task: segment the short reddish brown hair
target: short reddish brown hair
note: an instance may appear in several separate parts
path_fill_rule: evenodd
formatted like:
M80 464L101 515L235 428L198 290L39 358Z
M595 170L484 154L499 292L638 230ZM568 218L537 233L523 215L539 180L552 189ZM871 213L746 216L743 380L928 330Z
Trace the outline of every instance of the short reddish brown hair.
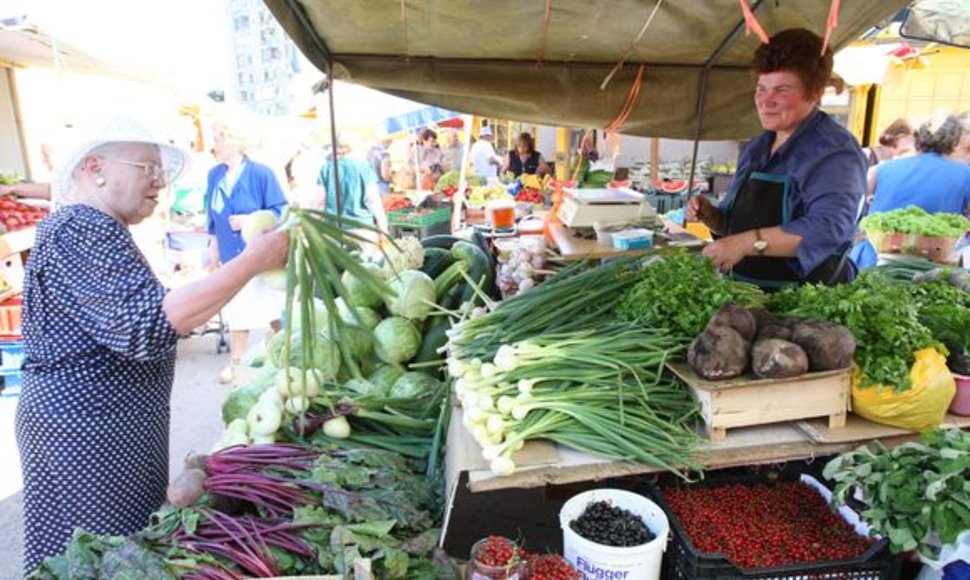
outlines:
M821 93L831 78L833 66L833 52L829 46L822 55L823 39L816 34L804 28L786 29L772 36L768 44L763 44L755 51L752 69L755 75L784 71L792 72L799 77L809 95L815 95Z

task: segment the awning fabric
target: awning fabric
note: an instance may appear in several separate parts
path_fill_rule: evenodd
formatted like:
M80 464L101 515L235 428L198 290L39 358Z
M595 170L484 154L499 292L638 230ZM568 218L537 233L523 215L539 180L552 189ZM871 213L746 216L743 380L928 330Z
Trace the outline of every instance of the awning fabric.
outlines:
M518 0L354 0L263 0L301 50L322 71L331 56L337 77L445 109L556 126L605 127L622 112L640 63L646 63L640 95L621 133L674 138L694 138L697 100L704 64L722 45L736 36L710 70L701 139L744 138L759 131L752 100L752 82L748 67L758 38L735 32L742 18L738 0L665 0L641 40L631 48L658 0L556 0L525 2ZM760 21L769 35L790 27L806 27L823 35L831 1L827 0L750 0ZM841 48L906 5L907 0L843 0L831 46ZM627 62L602 91L599 86L628 50Z
M384 122L384 133L389 134L405 131L413 130L428 125L437 124L460 116L460 113L438 107L428 106L406 113L388 118Z

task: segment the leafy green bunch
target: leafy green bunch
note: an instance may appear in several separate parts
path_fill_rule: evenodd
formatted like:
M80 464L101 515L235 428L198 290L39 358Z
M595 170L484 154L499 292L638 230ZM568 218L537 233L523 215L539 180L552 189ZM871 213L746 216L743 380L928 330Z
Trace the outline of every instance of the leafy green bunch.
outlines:
M753 285L736 282L718 275L711 260L683 252L677 252L649 263L633 285L627 289L617 305L616 314L619 319L638 323L649 328L663 329L687 343L701 332L715 312L724 304L731 303L751 307L760 305L764 298L762 291Z
M906 208L885 212L881 212L869 215L861 221L860 226L864 231L869 232L912 234L934 237L960 237L970 229L970 221L960 214L937 213L930 213L917 206L910 206Z
M815 318L841 324L851 331L857 342L856 362L864 376L862 386L879 384L894 385L897 392L903 392L911 386L909 372L914 360L914 352L923 348L938 345L930 330L921 322L919 304L908 290L908 285L891 280L877 272L867 272L859 277L855 283L830 287L818 285L805 285L798 288L784 290L772 296L769 301L769 309L784 316Z
M835 481L833 503L842 504L858 489L868 507L861 515L871 527L873 534L888 536L894 553L915 550L932 559L939 555L934 535L944 543L953 543L961 531L970 529L970 434L957 429L938 429L922 434L920 441L907 443L890 450L877 441L872 450L866 447L838 456L825 466L824 477Z

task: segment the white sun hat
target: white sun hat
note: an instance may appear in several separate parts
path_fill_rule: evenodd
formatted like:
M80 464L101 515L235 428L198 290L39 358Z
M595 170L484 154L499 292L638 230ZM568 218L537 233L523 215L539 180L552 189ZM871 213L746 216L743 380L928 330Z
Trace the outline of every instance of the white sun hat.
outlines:
M175 144L172 139L166 137L164 132L153 128L141 120L127 114L113 113L94 118L73 129L71 143L65 150L66 154L58 162L52 186L52 192L55 202L62 203L70 201L73 182L72 175L80 163L90 152L98 147L111 143L133 143L154 145L159 149L162 167L165 174L167 183L171 183L185 170L189 157L184 150Z

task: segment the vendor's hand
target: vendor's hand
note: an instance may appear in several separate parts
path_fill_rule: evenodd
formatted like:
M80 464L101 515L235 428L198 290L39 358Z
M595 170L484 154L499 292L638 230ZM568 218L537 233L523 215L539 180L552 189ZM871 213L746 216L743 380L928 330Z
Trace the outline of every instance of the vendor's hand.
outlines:
M715 222L719 220L720 212L706 197L698 195L691 198L688 203L686 214L686 221L690 222L701 221L710 227Z
M243 228L245 223L249 216L245 214L236 214L230 216L229 221L230 226L233 231L239 231Z
M727 273L738 263L746 257L753 246L754 239L749 232L745 233L724 237L705 247L702 253L705 257L711 259L715 266L720 272Z
M287 261L289 245L289 231L285 229L277 229L258 235L248 243L243 254L252 264L253 268L258 272L270 271L284 267Z

